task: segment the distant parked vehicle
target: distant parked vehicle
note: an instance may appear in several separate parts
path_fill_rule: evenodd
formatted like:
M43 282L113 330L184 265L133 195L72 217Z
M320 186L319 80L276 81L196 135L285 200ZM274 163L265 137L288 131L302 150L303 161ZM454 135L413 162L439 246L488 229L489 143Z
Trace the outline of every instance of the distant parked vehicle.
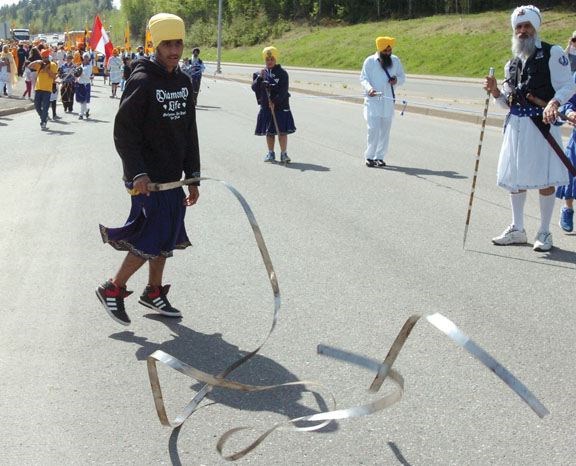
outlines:
M103 76L106 74L105 63L105 55L98 52L94 52L95 58L94 56L93 72L94 76Z
M30 39L30 33L29 29L21 28L17 28L19 29L12 29L11 31L12 37L14 40L21 41L29 41Z

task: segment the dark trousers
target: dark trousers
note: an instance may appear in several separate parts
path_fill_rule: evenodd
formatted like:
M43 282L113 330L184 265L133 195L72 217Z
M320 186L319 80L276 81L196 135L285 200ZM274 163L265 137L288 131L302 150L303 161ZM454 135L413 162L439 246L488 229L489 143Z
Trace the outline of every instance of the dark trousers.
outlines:
M191 79L193 90L193 97L194 105L198 104L197 103L198 94L200 89L201 81L202 76L201 75L197 77L196 76Z
M47 122L49 107L50 109L50 98L51 92L48 91L36 90L35 95L34 102L35 108L41 119L41 123L45 123Z

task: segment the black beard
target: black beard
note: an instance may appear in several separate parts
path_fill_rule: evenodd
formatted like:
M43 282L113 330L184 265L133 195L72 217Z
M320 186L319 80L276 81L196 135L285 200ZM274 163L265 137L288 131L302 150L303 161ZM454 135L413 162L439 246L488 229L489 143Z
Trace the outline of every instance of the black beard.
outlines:
M391 67L392 65L392 60L391 55L385 54L386 53L381 53L379 54L380 58L380 62L383 69L387 69Z

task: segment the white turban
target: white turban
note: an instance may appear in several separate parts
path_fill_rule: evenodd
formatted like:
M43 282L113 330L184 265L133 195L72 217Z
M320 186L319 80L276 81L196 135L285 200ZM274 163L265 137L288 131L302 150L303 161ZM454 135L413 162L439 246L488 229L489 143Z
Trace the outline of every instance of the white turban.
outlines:
M514 10L511 16L511 20L512 28L515 29L517 25L521 23L528 22L534 27L536 31L539 31L541 24L542 19L541 18L540 10L536 7L532 5L527 5L518 7Z

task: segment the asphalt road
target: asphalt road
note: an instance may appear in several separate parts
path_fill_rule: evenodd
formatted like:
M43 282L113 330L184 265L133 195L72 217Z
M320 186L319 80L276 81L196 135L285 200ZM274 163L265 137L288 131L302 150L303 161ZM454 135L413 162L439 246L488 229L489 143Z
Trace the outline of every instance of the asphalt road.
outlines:
M290 166L263 163L265 141L253 135L257 106L248 87L233 81L205 79L197 110L204 176L227 180L247 198L258 220L278 276L282 299L278 327L258 356L235 372L233 379L257 385L310 379L319 381L335 394L339 407L353 406L375 399L367 392L373 373L316 355L316 345L323 343L382 360L405 320L413 313L441 312L525 383L552 413L542 420L487 369L426 322L419 322L394 366L406 378L405 397L392 408L372 416L338 422L318 433L276 432L240 463L263 465L307 464L449 465L571 464L576 454L574 435L576 370L573 358L576 324L572 303L576 241L553 226L555 248L548 254L536 253L529 247L495 247L489 242L510 220L507 194L495 186L496 161L501 138L499 129L487 127L467 248L461 245L479 131L477 125L407 113L395 118L387 169L367 169L362 162L365 128L360 105L295 93L291 101L298 131L289 137ZM33 111L0 117L2 179L0 228L2 309L0 331L0 447L2 464L225 464L214 449L219 436L235 426L255 426L255 430L231 439L228 452L241 448L272 424L319 410L314 396L296 387L251 396L217 389L176 434L159 425L146 371L146 357L158 348L199 369L216 374L243 353L259 345L271 325L273 299L262 262L240 205L219 182L203 182L199 204L188 211L187 228L194 247L176 253L167 266L166 282L172 284L171 300L185 315L178 321L157 317L128 297L127 309L134 323L122 328L107 316L93 293L98 284L113 274L123 255L101 242L97 224L120 226L127 216L129 201L121 182L121 165L112 143L112 124L118 100L108 99L108 89L97 82L90 120L80 121L71 114L42 133ZM159 370L171 418L199 387L186 377L161 367ZM526 207L528 236L534 236L538 227L538 198L531 192ZM143 270L129 284L137 296L147 282ZM328 404L327 390L319 391Z

